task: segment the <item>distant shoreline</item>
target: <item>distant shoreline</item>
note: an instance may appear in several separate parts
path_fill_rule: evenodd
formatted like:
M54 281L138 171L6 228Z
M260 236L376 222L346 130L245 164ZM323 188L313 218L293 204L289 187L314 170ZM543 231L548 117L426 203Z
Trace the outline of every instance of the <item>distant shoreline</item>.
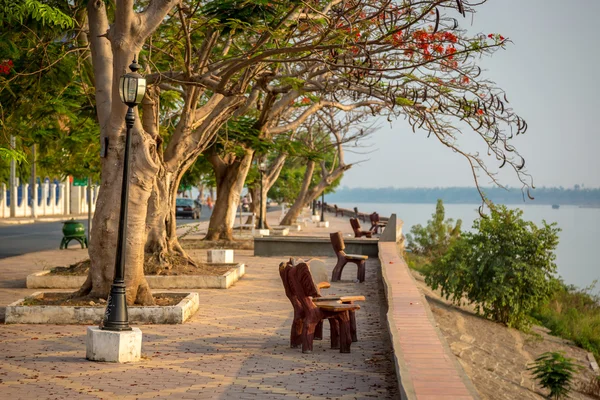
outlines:
M439 198L446 204L481 204L481 198L476 188L469 187L431 188L349 188L345 187L336 189L334 193L326 195L326 201L332 204L336 202L351 203L395 203L418 204L435 204ZM585 208L600 208L600 189L575 188L571 189L557 188L539 188L530 191L531 199L519 189L514 188L507 190L497 187L481 188L488 199L497 204L516 205L556 205L563 206L570 205Z

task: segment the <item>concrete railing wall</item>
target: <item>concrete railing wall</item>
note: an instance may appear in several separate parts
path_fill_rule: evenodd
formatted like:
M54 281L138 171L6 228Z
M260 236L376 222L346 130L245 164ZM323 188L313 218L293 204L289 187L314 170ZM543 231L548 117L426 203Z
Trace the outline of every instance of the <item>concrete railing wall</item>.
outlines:
M32 197L29 192L29 184L22 184L20 187L16 186L12 189L15 194L21 191L22 195L19 202L19 196L9 200L9 189L5 183L0 184L0 218L23 217L39 217L61 215L73 215L84 214L88 212L87 187L76 187L66 183L52 183L47 182L40 184L35 183ZM92 189L92 211L94 211L98 192L98 187L93 186Z
M387 302L387 311L386 318L394 355L395 368L402 399L440 399L479 399L477 391L450 350L445 339L436 324L426 299L419 289L401 254L401 222L393 213L378 244L383 286ZM387 231L389 236L383 237Z

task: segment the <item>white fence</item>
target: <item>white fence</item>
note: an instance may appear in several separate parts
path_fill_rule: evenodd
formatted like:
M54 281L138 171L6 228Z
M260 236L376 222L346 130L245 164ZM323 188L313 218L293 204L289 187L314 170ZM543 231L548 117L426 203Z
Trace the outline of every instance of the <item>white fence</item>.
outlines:
M29 184L24 184L20 186L15 186L13 191L15 199L10 198L9 191L5 183L0 184L0 218L19 217L38 217L58 215L73 215L84 214L88 212L88 192L86 186L73 186L67 182L59 183L44 182L40 184L35 184L34 190L30 191ZM93 186L91 191L92 199L92 212L94 211L99 187Z

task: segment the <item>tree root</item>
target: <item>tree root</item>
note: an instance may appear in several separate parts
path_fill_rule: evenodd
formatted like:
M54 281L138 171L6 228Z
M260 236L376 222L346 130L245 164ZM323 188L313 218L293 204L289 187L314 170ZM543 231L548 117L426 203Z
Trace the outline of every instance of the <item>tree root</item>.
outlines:
M80 297L84 297L90 294L92 289L92 279L90 274L88 273L87 277L85 281L79 290L69 295L69 299L71 299Z

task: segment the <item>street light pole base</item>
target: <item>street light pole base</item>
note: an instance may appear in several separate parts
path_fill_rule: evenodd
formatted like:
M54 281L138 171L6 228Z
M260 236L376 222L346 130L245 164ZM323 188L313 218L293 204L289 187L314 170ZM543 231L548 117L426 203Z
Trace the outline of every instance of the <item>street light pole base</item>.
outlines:
M126 298L126 289L125 284L121 282L117 282L112 284L108 300L102 327L101 329L109 331L129 331L132 329L129 325Z
M328 228L329 226L329 221L320 221L317 223L317 227L322 228Z
M139 361L141 357L142 331L138 328L134 328L127 331L108 331L95 327L87 327L86 346L86 359L93 361L123 363Z

